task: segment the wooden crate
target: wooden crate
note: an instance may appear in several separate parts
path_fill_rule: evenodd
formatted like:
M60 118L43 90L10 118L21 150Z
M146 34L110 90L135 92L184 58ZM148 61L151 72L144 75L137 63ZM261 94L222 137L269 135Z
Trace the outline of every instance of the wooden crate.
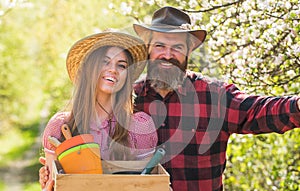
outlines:
M166 171L160 164L156 166L153 170L151 174L147 175L134 175L112 174L113 172L124 171L141 171L146 165L148 161L102 161L103 170L103 174L58 174L60 168L58 164L56 163L53 164L53 178L55 181L54 191L59 191L123 191L169 191L169 175Z

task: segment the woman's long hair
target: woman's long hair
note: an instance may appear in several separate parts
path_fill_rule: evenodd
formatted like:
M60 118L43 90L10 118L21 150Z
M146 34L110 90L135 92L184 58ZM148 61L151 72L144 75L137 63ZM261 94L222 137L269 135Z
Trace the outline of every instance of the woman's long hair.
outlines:
M90 126L92 122L99 122L96 110L96 100L97 84L99 76L99 72L103 66L101 63L103 58L110 47L111 46L104 46L93 51L86 57L78 71L73 94L71 115L68 124L72 131L73 136L79 134L90 133ZM133 67L128 67L126 82L122 88L117 92L113 93L112 97L113 111L115 117L117 121L114 131L109 130L111 139L110 148L110 157L113 159L118 160L130 158L128 135L128 129L130 121L130 118L133 112L132 95L132 74ZM129 66L132 65L133 61L132 57L128 51L124 49Z

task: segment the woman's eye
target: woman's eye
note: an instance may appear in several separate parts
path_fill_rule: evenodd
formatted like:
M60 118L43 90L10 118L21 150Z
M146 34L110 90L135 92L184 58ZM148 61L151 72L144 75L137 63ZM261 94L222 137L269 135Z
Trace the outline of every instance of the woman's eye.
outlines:
M120 67L122 69L126 69L127 67L127 65L125 64L119 64L118 67Z
M110 61L107 59L105 59L101 61L106 65L109 64Z

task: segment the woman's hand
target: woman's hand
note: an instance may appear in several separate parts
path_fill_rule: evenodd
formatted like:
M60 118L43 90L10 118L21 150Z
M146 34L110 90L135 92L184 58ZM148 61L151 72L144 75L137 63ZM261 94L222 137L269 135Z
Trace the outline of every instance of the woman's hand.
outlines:
M43 165L45 165L41 167L39 171L39 182L41 186L42 190L43 191L52 191L53 189L54 184L54 180L50 181L48 181L49 179L49 171L46 165L45 166L46 160L44 157L40 157L39 160L39 162Z

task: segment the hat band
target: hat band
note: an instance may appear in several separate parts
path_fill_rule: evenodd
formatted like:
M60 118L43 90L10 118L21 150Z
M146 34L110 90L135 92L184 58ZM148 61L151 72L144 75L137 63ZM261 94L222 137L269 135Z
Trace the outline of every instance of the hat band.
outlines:
M185 24L180 25L182 26L167 25L157 24L153 24L150 26L150 30L151 28L156 29L167 29L172 30L176 29L180 30L187 31L187 32L191 30L191 25L187 23Z

